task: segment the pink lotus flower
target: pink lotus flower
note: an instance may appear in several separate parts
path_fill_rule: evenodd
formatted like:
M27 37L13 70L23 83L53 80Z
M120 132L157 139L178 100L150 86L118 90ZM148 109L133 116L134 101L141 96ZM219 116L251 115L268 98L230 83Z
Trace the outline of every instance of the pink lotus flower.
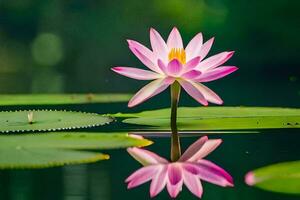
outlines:
M213 44L214 38L212 38L203 44L202 34L198 33L188 44L184 49L181 35L175 26L170 33L166 44L165 42L157 31L152 28L150 30L150 40L152 48L152 51L138 42L132 40L128 40L129 48L141 62L152 71L128 67L114 67L112 70L122 75L139 80L154 80L145 86L134 95L128 104L129 108L135 106L160 93L177 80L187 93L200 103L206 106L209 102L217 104L222 104L223 102L219 96L200 82L207 82L219 79L237 70L238 68L234 66L222 66L227 60L231 58L234 52L233 51L220 53L205 59Z
M127 149L128 153L144 166L125 179L128 184L128 189L138 186L146 182L151 180L150 191L150 196L153 197L162 191L165 186L166 186L169 193L172 198L175 198L182 189L184 183L190 191L199 198L201 198L203 191L200 179L224 187L228 186L233 187L233 178L224 170L210 161L203 159L206 156L219 146L223 140L219 139L214 139L208 140L207 136L204 136L191 145L180 158L177 162L170 162L154 153L143 149L137 148L136 147Z

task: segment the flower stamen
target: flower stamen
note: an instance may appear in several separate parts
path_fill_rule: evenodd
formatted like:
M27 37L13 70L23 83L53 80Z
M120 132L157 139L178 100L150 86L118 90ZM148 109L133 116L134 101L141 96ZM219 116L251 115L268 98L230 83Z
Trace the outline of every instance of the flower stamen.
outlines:
M168 56L169 61L174 60L172 59L176 59L178 60L183 64L187 63L186 62L186 54L184 49L182 48L172 48Z

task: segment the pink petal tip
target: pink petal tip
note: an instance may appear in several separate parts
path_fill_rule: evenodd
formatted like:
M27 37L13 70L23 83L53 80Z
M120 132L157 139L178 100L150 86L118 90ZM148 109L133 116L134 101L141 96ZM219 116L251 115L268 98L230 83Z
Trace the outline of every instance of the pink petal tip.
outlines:
M245 182L247 185L252 186L256 183L255 177L253 172L248 172L245 177Z
M135 106L135 105L129 102L127 106L129 107L127 108L131 108Z
M233 55L235 52L236 51L229 51L229 55Z
M176 31L174 30L178 31L178 29L175 25L172 29L172 30Z
M110 69L115 72L121 71L121 68L119 67L114 67Z
M208 136L203 136L199 139L197 140L203 140L207 141L208 140Z
M216 139L214 140L218 141L218 146L224 141L221 139Z
M134 40L128 39L126 40L129 45L130 45L130 43Z

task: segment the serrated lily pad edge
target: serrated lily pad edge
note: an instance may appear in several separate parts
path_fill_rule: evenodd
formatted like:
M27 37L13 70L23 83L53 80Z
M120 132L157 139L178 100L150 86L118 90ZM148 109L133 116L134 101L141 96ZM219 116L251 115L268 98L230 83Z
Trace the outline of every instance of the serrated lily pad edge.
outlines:
M34 130L14 130L4 131L0 130L0 134L3 133L22 133L26 132L30 133L35 132L51 132L56 131L71 130L85 128L90 128L94 127L103 126L111 123L112 122L116 121L116 119L112 116L105 114L92 113L88 112L77 111L59 110L53 109L40 109L36 110L18 110L12 111L14 110L6 111L0 111L0 113L7 112L67 112L76 113L87 114L97 116L101 116L106 118L110 120L110 121L103 123L98 123L85 126L77 126L61 128L42 129Z

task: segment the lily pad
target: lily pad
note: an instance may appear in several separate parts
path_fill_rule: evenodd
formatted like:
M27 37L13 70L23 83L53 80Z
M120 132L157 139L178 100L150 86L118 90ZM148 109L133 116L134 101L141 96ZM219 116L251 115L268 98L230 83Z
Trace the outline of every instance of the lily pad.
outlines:
M295 161L291 162L280 163L260 168L248 173L245 178L245 180L248 185L257 187L266 190L276 192L291 194L296 194L300 195L300 161Z
M300 109L292 108L245 107L182 107L178 109L178 129L181 130L235 130L256 129L290 128L300 128ZM161 110L147 111L139 113L129 113L125 114L119 113L111 115L115 117L128 118L122 121L125 123L139 125L147 125L147 127L137 127L138 129L151 130L169 130L170 116L170 109L159 109Z
M125 102L129 100L131 96L130 94L15 94L13 95L0 95L0 105L4 106L11 105L47 105L70 104L77 104L98 103L106 103L121 102Z
M0 136L0 169L39 168L61 166L71 164L89 163L109 159L108 155L93 151L85 151L88 150L101 150L123 148L134 146L138 146L138 147L150 145L152 142L143 138L144 137L129 135L125 133L105 133L63 132L52 133L29 134L23 135L4 135Z
M13 132L36 131L50 131L72 129L90 127L98 126L107 124L113 121L113 117L104 116L94 113L86 113L78 112L62 111L40 110L34 110L32 111L12 111L0 112L0 132ZM32 120L29 120L28 114L32 116Z

